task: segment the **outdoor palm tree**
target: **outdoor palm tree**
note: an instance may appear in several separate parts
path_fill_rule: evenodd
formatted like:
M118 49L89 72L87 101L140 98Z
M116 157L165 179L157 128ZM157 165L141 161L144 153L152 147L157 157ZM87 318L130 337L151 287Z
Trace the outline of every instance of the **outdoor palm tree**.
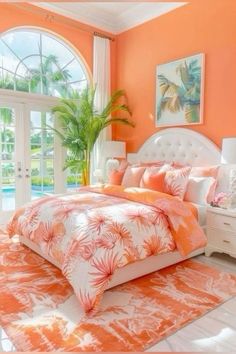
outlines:
M63 146L68 149L69 153L70 153L66 160L65 168L71 168L78 172L82 170L83 184L89 184L90 166L90 160L92 151L101 131L112 124L122 124L134 127L134 123L127 117L118 117L117 114L124 112L130 116L130 111L127 105L119 102L125 95L124 90L119 90L113 93L108 103L101 113L97 112L94 101L96 89L94 88L86 88L80 93L75 94L73 99L62 99L60 104L54 107L52 111L58 118L61 124L61 131L56 130L54 129L62 141Z
M15 86L17 90L22 91L40 93L47 95L51 95L55 89L59 93L61 97L67 97L69 94L69 88L66 83L71 77L71 76L68 70L61 70L58 63L58 59L55 55L50 55L43 58L38 67L31 69L29 74L24 78L15 77L15 79L7 73L6 74L2 73L0 80L0 88L9 89L13 90ZM5 108L0 108L0 118L3 124L1 135L1 141L4 146L5 152L10 153L14 147L8 144L6 145L7 140L14 138L12 131L7 128L12 121L12 110ZM41 115L42 123L42 127L46 128L46 113L42 111ZM47 139L47 133L43 128L42 133L42 140L44 144ZM45 166L41 166L41 169L46 169L46 160L41 161Z
M192 123L197 122L199 118L200 102L201 71L200 67L197 60L193 60L188 63L186 61L182 63L177 67L176 72L179 76L181 80L181 84L179 85L169 80L163 75L157 75L160 83L161 97L157 110L157 114L159 120L163 112L168 111L172 113L176 113L180 111L180 110L184 110L185 118L187 122Z
M31 74L29 78L31 91L36 92L40 92L46 95L52 95L52 89L57 89L61 96L66 98L68 88L65 83L71 76L68 70L63 70L59 69L58 60L57 56L52 55L48 55L50 56L45 57L38 68L31 69Z
M71 77L67 70L59 70L58 59L55 55L50 55L45 57L38 68L31 69L30 76L29 80L30 90L34 92L40 92L46 95L52 95L54 88L59 92L61 97L66 97L68 93L68 88L65 82ZM41 116L42 128L43 128L46 128L46 113L41 111ZM42 142L44 145L47 139L47 134L45 130L46 129L42 129ZM46 160L41 161L41 170L46 170Z
M13 120L13 113L11 109L7 108L0 108L0 121L2 125L1 138L1 142L3 146L8 143L14 143L14 137L13 132L7 127L12 124ZM7 152L12 152L12 147L8 146L5 147L5 148Z
M8 74L4 75L3 73L0 78L0 88L7 89L12 89L13 91L14 87L14 83L12 77Z
M0 137L2 153L2 156L5 156L5 159L10 160L11 160L12 154L14 150L14 136L13 132L9 129L9 125L13 122L13 113L11 109L5 108L0 108L0 112L1 132ZM3 177L8 177L12 172L12 165L13 164L9 163L4 165L2 173Z

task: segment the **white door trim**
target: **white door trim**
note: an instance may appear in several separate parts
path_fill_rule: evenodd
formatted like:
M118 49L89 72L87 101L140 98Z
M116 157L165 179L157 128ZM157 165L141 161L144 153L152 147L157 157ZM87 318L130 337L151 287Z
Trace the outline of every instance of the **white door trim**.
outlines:
M6 101L0 100L0 108L8 108L14 110L15 122L15 135L14 154L15 172L14 171L15 181L15 208L19 207L23 201L23 193L24 177L22 173L23 168L22 164L23 164L21 159L23 155L24 143L24 137L23 132L21 128L23 123L23 107L25 106L19 103L14 103ZM3 210L0 213L0 224L4 224L9 218L14 210ZM16 133L22 131L19 135ZM2 209L2 204L0 208Z

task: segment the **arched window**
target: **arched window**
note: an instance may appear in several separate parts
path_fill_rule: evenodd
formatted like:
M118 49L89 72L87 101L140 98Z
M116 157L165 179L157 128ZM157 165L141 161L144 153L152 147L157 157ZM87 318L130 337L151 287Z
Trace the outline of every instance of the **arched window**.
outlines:
M87 86L89 76L82 61L72 48L69 47L65 42L48 32L35 29L29 29L23 28L9 31L0 36L0 88L27 92L59 97L68 97L73 90L79 91Z

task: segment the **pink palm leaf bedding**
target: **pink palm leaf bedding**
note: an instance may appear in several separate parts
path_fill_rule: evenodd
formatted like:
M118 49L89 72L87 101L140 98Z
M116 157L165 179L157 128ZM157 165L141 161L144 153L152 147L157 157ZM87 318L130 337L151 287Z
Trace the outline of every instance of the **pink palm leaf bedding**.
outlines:
M191 208L174 197L161 193L139 188L125 188L118 186L111 186L107 185L102 188L82 188L74 194L59 195L38 200L30 203L17 211L8 225L9 236L22 235L38 245L42 253L51 257L61 265L62 272L72 286L85 312L90 312L96 307L115 270L130 263L144 259L150 256L172 251L177 247L180 252L185 255L196 249L205 245L206 239L194 216Z

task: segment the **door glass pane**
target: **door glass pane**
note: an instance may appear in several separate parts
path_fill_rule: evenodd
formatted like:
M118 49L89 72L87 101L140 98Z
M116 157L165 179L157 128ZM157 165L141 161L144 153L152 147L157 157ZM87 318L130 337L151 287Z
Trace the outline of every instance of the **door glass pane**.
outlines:
M15 184L15 117L14 110L7 107L0 107L0 183L1 187L0 192L0 211L7 211L14 210L16 206L16 202L15 197L16 197Z
M67 190L70 191L71 191L81 186L82 178L81 173L74 171L70 169L67 169Z
M31 111L31 120L30 124L31 128L31 172L31 191L32 199L34 199L54 192L54 132L49 128L53 125L53 120L51 115L49 112Z

